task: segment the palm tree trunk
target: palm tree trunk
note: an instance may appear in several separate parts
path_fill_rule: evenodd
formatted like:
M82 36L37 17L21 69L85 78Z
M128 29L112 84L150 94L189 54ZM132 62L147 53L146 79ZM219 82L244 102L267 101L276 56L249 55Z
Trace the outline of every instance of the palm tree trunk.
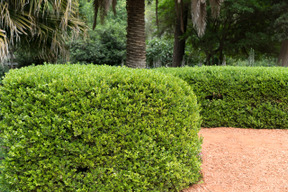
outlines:
M278 62L281 66L285 66L288 67L288 40L283 40L282 43L280 53L278 58Z
M126 6L128 18L127 35L127 53L126 64L128 67L135 68L146 68L146 54L145 33L145 0L127 0L127 8Z

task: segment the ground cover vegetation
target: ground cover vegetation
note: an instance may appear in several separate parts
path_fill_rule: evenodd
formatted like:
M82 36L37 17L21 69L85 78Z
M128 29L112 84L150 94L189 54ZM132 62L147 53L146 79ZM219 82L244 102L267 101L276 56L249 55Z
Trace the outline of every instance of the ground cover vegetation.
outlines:
M202 127L230 127L253 128L258 129L262 128L275 129L288 129L288 101L287 97L288 89L288 71L286 68L270 67L219 67L186 67L177 69L173 68L160 68L156 70L159 71L172 74L186 81L193 89L201 106L201 116L203 119Z
M200 171L201 160L199 154L201 150L201 140L198 136L200 125L199 109L196 98L189 85L180 79L173 76L150 70L140 70L118 67L87 65L46 65L44 66L29 67L11 71L6 75L1 88L1 113L3 117L1 124L1 145L5 146L1 180L4 186L11 191L106 191L179 191L198 181L201 176Z

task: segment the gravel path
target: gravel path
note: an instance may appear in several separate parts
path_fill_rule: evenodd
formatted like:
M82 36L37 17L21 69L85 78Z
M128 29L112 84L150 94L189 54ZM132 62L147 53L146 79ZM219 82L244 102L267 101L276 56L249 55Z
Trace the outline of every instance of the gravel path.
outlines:
M204 177L202 183L190 187L189 189L183 190L183 192L288 192L288 130L247 129L231 128L203 128L200 132L204 139L202 147L203 159L202 171Z

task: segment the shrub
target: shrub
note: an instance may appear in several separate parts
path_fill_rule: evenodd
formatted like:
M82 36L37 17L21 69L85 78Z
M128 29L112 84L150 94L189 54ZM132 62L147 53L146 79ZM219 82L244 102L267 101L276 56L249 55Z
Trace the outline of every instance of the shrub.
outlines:
M283 129L288 129L288 68L266 67L196 67L192 68L186 67L177 69L169 68L162 68L156 70L166 73L172 74L186 81L193 89L202 108L201 115L203 120L202 127L219 127L223 126L228 127L256 128Z
M112 24L101 27L103 28L98 28L94 31L90 30L89 33L89 37L85 40L81 39L75 40L69 43L70 51L70 62L73 63L79 63L77 62L86 63L105 64L109 65L118 66L122 64L125 60L126 54L126 32L125 27L115 23Z
M236 59L230 58L228 56L227 61L227 65L233 66L250 67L277 67L278 65L277 60L274 58L272 58L263 56L257 60L254 61L254 59L249 59L249 58L245 60Z
M164 66L172 66L173 50L173 41L168 39L164 39L154 38L153 39L148 41L147 44L146 55L147 65L151 68L159 67Z
M47 60L49 59L41 57L39 53L39 48L31 47L33 48L29 47L23 46L25 47L19 47L15 53L15 61L18 65L16 66L19 68L31 65L41 65L48 61ZM56 61L56 56L54 59L52 55L49 57L50 61Z
M198 108L195 96L188 85L180 79L154 71L128 69L128 68L86 65L43 65L45 66L28 67L10 71L4 80L1 90L1 107L4 118L1 123L1 137L4 145L7 149L3 163L3 175L2 180L6 181L9 188L14 191L63 191L68 192L85 191L167 191L180 190L199 180L200 161L199 154L201 146L201 139L197 136L200 126Z

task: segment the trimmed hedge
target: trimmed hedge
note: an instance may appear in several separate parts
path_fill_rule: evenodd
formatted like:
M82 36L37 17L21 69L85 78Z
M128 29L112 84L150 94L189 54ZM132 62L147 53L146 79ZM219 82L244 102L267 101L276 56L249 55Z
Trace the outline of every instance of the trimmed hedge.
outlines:
M184 80L193 88L198 100L202 107L201 116L203 120L202 127L223 127L259 128L278 129L288 129L288 68L266 67L216 67L212 67L203 67L165 68L161 68L156 70L166 73L172 74Z
M0 136L4 145L7 149L3 163L3 174L2 179L11 191L79 192L134 191L178 191L198 181L201 177L200 170L201 161L199 156L202 140L198 136L200 125L198 106L196 102L196 98L189 85L180 79L154 71L91 65L47 65L43 66L29 67L10 71L3 81L3 86L0 90L1 98L1 107L4 118L1 122L1 131Z

